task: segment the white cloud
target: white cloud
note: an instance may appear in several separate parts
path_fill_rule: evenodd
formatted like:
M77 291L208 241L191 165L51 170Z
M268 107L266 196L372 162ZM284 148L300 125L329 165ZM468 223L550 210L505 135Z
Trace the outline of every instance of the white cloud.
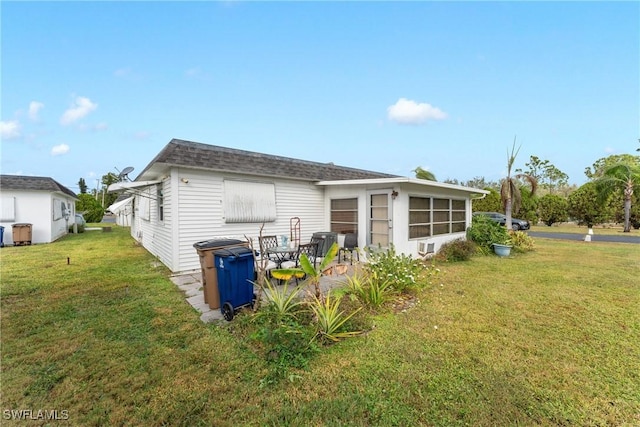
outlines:
M108 129L108 125L106 123L102 122L101 123L89 125L90 124L79 124L76 129L83 132L98 132L105 131Z
M404 98L400 98L395 104L388 107L387 110L389 120L402 124L408 124L413 125L422 124L430 120L442 120L447 118L447 114L438 108L426 103L420 103Z
M16 120L10 121L0 121L0 137L3 139L13 139L21 137L21 127L20 123Z
M67 153L68 151L69 153L70 147L66 144L60 144L55 146L54 146L51 151L51 155L54 156L62 155Z
M60 120L61 125L68 125L84 117L97 108L97 104L92 102L89 98L79 96L75 98L74 102L70 108L66 110Z
M39 118L38 114L41 109L44 108L44 104L40 102L36 101L31 101L29 105L29 109L28 113L29 117L32 121L37 121Z

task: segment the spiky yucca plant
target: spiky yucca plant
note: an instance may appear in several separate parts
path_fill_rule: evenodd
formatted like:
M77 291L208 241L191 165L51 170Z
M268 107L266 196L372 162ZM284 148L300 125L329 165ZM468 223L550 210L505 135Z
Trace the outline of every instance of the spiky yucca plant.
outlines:
M316 298L309 304L314 313L316 321L316 334L313 339L318 338L323 341L336 342L344 338L352 337L362 333L359 331L340 331L345 323L359 311L362 307L347 315L343 311L339 311L341 297L333 297L330 290L323 299Z

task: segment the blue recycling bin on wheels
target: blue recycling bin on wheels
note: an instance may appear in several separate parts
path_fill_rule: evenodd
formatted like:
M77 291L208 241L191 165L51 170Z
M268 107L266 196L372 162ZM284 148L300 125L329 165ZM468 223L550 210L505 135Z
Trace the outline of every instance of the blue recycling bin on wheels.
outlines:
M4 247L3 237L4 231L4 226L0 226L0 247Z
M237 309L246 306L252 306L255 299L253 280L254 280L254 256L252 250L246 247L232 247L219 250L214 253L217 273L218 288L222 314L227 321L231 321L233 318Z

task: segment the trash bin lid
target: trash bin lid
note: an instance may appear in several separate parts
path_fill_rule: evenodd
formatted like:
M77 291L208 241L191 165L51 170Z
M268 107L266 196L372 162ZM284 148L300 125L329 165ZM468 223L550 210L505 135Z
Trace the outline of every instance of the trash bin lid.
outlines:
M244 244L245 242L241 240L235 239L230 239L224 238L222 239L213 239L197 242L193 244L193 247L197 249L205 249L218 247L223 246L227 246Z
M231 247L227 248L214 252L216 257L236 257L245 256L249 254L253 255L252 251L246 247Z

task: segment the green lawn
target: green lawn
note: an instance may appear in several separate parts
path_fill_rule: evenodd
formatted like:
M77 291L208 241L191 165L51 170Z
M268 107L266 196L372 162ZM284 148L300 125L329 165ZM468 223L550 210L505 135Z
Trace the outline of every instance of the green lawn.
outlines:
M585 234L585 236L588 232L588 226L579 226L574 223L566 223L552 224L552 226L548 226L541 223L538 225L531 226L531 231L550 232ZM640 230L638 229L631 228L630 232L626 233L623 232L623 226L619 224L614 224L612 225L597 225L592 228L594 235L615 235L636 236L640 236Z
M441 265L441 280L419 294L419 304L406 312L377 314L374 318L375 328L365 335L323 349L310 360L309 368L277 383L264 383L269 367L240 332L243 317L230 323L205 325L168 278L168 271L129 237L127 230L115 226L112 233L90 231L50 244L1 249L2 410L37 409L68 411L68 419L50 425L236 426L240 425L405 426L501 426L505 425L640 426L640 245L573 242L537 239L535 252L508 258L476 257L465 263ZM43 425L42 421L16 421L14 425ZM13 425L4 415L2 425Z

